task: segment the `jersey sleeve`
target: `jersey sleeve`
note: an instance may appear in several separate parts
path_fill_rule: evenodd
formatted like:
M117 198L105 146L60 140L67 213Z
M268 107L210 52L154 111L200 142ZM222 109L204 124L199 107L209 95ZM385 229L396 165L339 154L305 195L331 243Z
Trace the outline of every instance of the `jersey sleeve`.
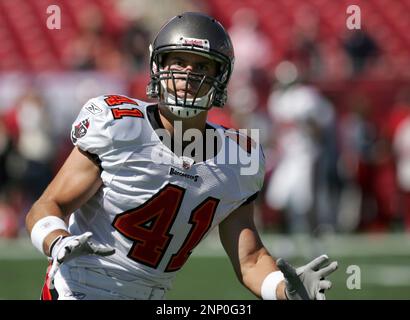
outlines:
M90 153L97 156L101 159L105 156L118 150L132 142L138 142L141 138L141 122L135 120L144 118L144 114L141 110L143 107L140 101L125 96L117 95L104 95L89 100L82 108L77 118L72 125L71 134L71 139L73 144L83 151Z
M222 127L225 138L225 150L221 153L224 160L229 162L228 168L235 172L236 182L232 192L230 193L233 197L231 202L233 210L240 206L251 202L257 198L258 194L263 188L265 173L265 158L262 147L259 141L259 132L253 128L251 131L245 130L230 129L222 126L216 126L218 129Z
M110 130L113 120L110 110L101 103L98 98L94 98L87 101L81 109L76 119L72 125L70 138L73 144L83 151L102 157L102 156L113 148L113 139Z
M243 196L241 200L242 204L247 204L251 202L257 198L257 196L263 187L265 174L265 158L262 147L260 144L255 149L249 165L242 173L241 192Z

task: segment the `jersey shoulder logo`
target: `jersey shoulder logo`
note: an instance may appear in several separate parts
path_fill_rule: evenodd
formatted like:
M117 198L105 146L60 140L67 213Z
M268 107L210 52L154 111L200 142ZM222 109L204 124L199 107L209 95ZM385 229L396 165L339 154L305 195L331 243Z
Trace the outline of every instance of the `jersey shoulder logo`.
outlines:
M86 110L95 115L96 115L102 112L103 110L93 103L91 103L85 107Z
M78 139L79 139L85 136L87 133L90 123L89 119L87 117L86 119L81 121L77 124L73 128L71 136L73 143L76 143Z

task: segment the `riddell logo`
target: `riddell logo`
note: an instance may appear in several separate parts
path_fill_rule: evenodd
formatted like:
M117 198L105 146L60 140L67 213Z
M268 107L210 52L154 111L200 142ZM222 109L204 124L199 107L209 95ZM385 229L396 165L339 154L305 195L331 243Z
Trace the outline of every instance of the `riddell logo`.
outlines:
M194 39L190 40L186 39L184 40L184 44L190 45L203 46L204 41L202 40L198 40Z
M199 47L207 51L210 49L209 40L205 39L189 38L187 38L181 37L178 43L182 46L192 46Z
M177 170L171 167L169 173L171 175L175 175L190 179L194 181L194 182L198 182L197 181L199 177L198 175L191 175Z

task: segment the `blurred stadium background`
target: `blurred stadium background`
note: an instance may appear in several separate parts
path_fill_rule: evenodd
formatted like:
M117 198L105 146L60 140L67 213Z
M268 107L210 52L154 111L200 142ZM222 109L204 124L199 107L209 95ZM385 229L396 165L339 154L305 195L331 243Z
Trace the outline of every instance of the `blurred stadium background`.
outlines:
M234 128L259 128L267 160L265 187L257 202L257 222L265 243L274 255L286 257L297 264L324 252L340 262L340 269L332 278L335 287L328 294L328 299L408 299L410 295L410 111L410 0L338 0L160 0L0 0L0 299L38 299L47 262L31 245L24 227L25 214L59 168L72 147L69 138L70 126L81 106L90 98L101 94L114 93L145 99L145 87L148 81L148 44L162 24L171 17L183 11L200 11L209 13L221 21L231 34L236 54L236 63L227 107L210 111L210 120ZM168 299L254 299L237 282L215 234L213 232L198 249L176 279L175 290L169 293ZM346 27L347 9L353 3L361 8L361 29L350 30ZM61 11L61 29L47 29L47 7L57 5ZM346 271L351 264L360 267L361 290L349 290L346 284L350 275Z

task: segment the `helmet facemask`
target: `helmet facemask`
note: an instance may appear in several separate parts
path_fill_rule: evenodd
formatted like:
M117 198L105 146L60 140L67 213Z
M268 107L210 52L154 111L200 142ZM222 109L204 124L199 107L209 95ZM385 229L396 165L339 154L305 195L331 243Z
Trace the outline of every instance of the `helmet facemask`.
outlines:
M208 55L200 54L206 56L206 58L216 61L219 67L215 78L203 73L166 69L163 65L164 52L151 58L151 81L148 87L147 93L151 98L160 98L160 103L166 106L172 113L181 118L190 118L195 116L204 111L208 110L213 106L222 107L226 101L226 81L228 73L226 65ZM176 82L181 80L185 81L184 96L178 95ZM188 93L190 88L194 86L194 90L188 97ZM205 93L200 91L207 87L209 88ZM181 51L186 52L197 54L197 52Z
M203 111L207 110L211 107L215 91L212 78L202 74L197 73L170 70L168 71L160 71L159 82L160 80L160 94L162 103L167 106L174 113L183 118L189 118L194 116ZM177 95L176 81L181 80L185 81L185 92L183 97ZM195 91L193 97L188 97L188 84L197 82L200 83ZM201 90L205 85L211 87L204 95L199 96ZM171 80L171 89L170 91L167 85L168 80Z

